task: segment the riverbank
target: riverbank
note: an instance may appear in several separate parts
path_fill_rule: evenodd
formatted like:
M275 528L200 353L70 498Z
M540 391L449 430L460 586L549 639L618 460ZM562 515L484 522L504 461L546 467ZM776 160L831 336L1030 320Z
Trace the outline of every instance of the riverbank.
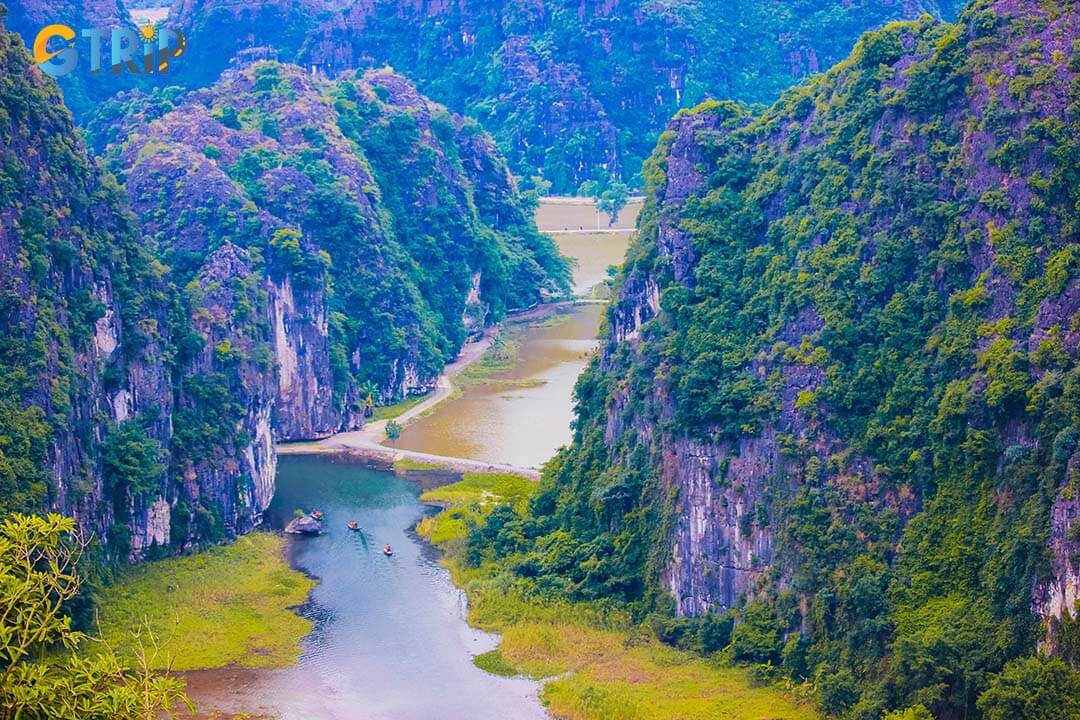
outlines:
M326 454L384 469L417 466L459 473L510 473L533 479L540 477L537 469L474 459L412 450L387 445L387 427L391 421L402 429L433 411L436 407L460 392L459 379L488 360L497 336L515 327L542 321L582 305L603 304L599 301L579 300L545 304L508 318L503 324L489 328L481 339L466 344L456 360L446 367L437 380L435 391L394 416L372 421L361 430L337 434L321 441L278 444L278 455L307 455Z
M94 594L102 639L125 655L133 653L131 631L148 627L158 644L169 652L158 655L156 669L180 671L231 666L269 668L290 666L300 656L300 641L312 630L312 622L294 613L294 608L304 603L316 582L290 567L285 557L286 539L267 532L255 532L237 539L229 545L212 547L195 555L166 559L122 570L114 581Z
M499 675L520 675L544 682L540 697L552 716L570 720L609 720L613 718L707 720L718 718L769 718L773 720L818 720L807 692L777 684L757 682L748 668L729 664L718 655L708 657L672 648L659 642L648 624L636 622L615 604L583 603L526 596L510 571L490 564L476 569L466 565L466 532L502 504L521 510L537 486L519 486L497 477L473 477L422 495L420 499L447 506L443 513L424 520L416 530L444 552L443 562L458 585L466 589L469 599L469 623L502 636L498 648L473 659L477 666Z
M506 679L487 675L472 663L473 656L492 650L498 640L465 624L465 597L438 563L438 554L411 530L434 510L418 500L421 485L445 481L441 473L422 473L437 479L414 482L412 478L338 461L330 455L284 457L279 464L277 492L265 515L266 526L278 531L292 519L295 507L317 508L324 513L323 532L317 536L287 537L289 566L319 580L298 612L313 623L312 631L299 643L303 651L297 661L279 669L222 668L187 674L190 696L202 712L230 718L244 713L284 720L391 720L502 720L546 720L537 696L538 684L522 678ZM347 530L348 520L358 520L360 531ZM533 482L517 478L512 480L529 489ZM391 557L382 552L385 544L394 548Z

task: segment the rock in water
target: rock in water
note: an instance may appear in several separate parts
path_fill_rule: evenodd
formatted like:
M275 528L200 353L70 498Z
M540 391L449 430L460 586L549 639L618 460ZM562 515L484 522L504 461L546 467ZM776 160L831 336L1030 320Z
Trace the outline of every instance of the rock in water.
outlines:
M316 535L321 534L321 522L310 516L304 516L293 520L287 525L285 532L288 534L305 535Z

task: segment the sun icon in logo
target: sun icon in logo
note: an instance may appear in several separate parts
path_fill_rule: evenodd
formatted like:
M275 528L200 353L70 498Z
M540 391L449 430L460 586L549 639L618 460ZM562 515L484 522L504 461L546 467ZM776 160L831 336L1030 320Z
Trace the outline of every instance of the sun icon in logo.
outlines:
M138 33L140 38L144 44L152 44L158 39L159 33L158 28L149 22L138 27Z

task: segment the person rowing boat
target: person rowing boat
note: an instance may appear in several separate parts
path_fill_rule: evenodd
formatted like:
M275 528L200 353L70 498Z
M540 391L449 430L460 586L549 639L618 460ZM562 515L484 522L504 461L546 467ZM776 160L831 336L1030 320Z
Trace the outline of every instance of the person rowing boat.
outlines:
M348 529L352 531L360 531L360 526L356 520L349 520L347 524Z

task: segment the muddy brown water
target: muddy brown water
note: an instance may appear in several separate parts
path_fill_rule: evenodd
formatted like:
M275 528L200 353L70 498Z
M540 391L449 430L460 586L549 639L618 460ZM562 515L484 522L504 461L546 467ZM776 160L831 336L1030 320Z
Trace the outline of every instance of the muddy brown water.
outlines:
M520 340L518 363L510 369L498 372L482 383L465 385L460 395L442 402L430 415L418 419L406 426L395 446L414 451L535 469L550 459L558 448L570 440L570 424L573 416L572 391L577 378L585 367L595 345L602 309L601 305L584 305L527 325Z
M603 305L578 305L568 311L530 324L519 333L518 363L512 368L494 373L487 382L466 385L458 396L439 404L432 413L407 424L395 446L414 451L538 469L571 439L570 425L573 415L572 389L597 344ZM630 234L577 234L554 236L562 252L578 261L574 279L575 291L581 296L608 277L607 268L622 261L630 241Z

